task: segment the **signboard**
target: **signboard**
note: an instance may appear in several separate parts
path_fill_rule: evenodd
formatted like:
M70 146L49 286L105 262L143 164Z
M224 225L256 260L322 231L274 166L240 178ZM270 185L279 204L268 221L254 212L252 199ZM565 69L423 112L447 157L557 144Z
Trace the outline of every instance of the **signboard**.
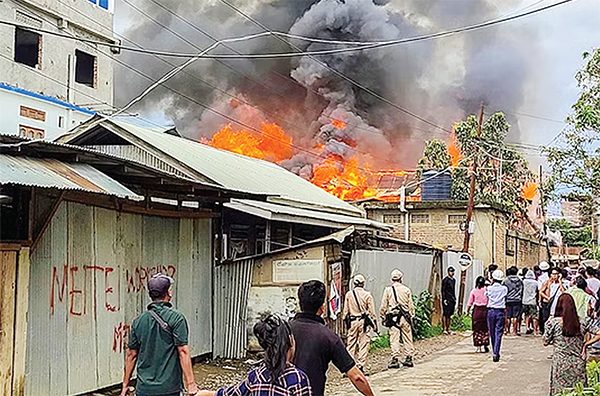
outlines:
M342 288L342 263L338 262L331 264L332 277L332 281L336 284L335 285L337 289L341 294Z
M462 252L464 253L460 253L458 260L458 264L462 272L466 270L472 265L473 261L472 257L467 253Z
M273 262L273 282L278 283L301 283L309 280L316 279L323 280L323 260L278 260Z

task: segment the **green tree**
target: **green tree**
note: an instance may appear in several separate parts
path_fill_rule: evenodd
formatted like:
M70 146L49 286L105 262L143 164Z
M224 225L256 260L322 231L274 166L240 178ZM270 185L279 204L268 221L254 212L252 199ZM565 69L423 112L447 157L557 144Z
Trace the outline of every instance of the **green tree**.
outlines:
M524 216L529 202L521 196L521 189L529 182L536 179L528 168L528 164L521 153L506 145L505 141L510 127L503 112L498 112L487 118L482 124L481 137L478 137L478 121L476 115L471 115L454 126L458 145L463 155L458 167L453 170L452 198L456 200L468 200L470 181L468 170L472 165L473 161L477 161L476 189L475 198L476 202L499 204L518 217ZM445 142L437 141L429 141L426 146L422 158L419 162L419 170L424 169L427 165L434 169L444 169L450 166L450 159Z
M575 75L580 91L578 99L572 107L572 113L567 117L568 127L562 133L563 143L558 147L545 147L543 150L547 157L552 173L549 188L564 186L575 189L580 194L588 195L588 197L597 197L600 192L600 47L592 52L582 54L587 64Z

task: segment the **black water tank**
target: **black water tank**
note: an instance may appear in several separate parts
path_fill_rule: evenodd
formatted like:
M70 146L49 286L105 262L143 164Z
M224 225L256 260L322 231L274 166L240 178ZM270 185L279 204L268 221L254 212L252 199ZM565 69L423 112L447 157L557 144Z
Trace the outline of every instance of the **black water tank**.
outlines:
M448 170L444 171L440 170L431 169L429 170L424 170L422 174L422 181L421 188L422 186L421 199L423 201L446 201L450 200L452 180L451 172Z

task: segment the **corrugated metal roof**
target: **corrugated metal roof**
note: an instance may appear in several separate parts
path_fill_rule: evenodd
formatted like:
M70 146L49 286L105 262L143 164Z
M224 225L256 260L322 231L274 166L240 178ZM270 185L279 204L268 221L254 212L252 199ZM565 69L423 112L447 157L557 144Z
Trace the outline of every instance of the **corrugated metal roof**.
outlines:
M244 156L211 147L191 140L170 135L157 128L148 128L118 119L102 120L102 123L112 123L153 147L202 175L227 188L258 194L277 196L268 198L272 201L286 201L295 206L316 207L334 212L341 212L353 216L364 216L364 211L328 193L304 179L273 163ZM66 140L75 140L84 134L86 129L82 129ZM89 123L94 126L98 124Z
M267 202L262 202L253 200L233 199L224 205L229 208L271 220L309 224L341 228L352 226L360 226L387 230L391 228L389 225L365 218L324 212L322 211L299 208Z
M27 157L21 157L6 155L0 155L0 185L21 185L46 188L55 188L65 190L74 190L111 195L138 201L143 201L143 197L136 194L116 181L89 165L85 164L68 164L55 159L43 159Z

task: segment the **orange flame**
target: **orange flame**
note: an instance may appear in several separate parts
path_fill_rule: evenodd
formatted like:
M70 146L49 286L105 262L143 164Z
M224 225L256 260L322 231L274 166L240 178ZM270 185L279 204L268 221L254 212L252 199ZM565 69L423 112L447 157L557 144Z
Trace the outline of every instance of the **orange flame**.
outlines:
M333 120L331 123L332 125L341 130L344 130L346 127L346 123L340 120Z
M538 190L538 187L536 183L532 181L528 181L525 185L521 187L521 197L524 199L529 200L533 200L537 194Z
M270 124L264 123L261 128L263 134L259 134L255 132L249 132L243 129L235 132L230 124L224 126L221 130L214 134L208 144L213 147L226 150L259 159L263 159L275 162L281 162L282 160L291 158L294 153L292 146L292 138L286 135L282 128L275 124Z
M334 195L345 200L356 200L371 197L375 195L374 189L369 186L372 178L368 163L365 165L365 169L360 169L358 165L358 160L353 158L343 163L339 161L336 157L330 156L324 161L313 168L313 176L311 182Z
M458 147L458 143L457 138L455 133L453 133L452 136L451 141L447 148L448 154L450 155L451 159L451 163L454 168L458 167L459 163L462 158L462 154L460 148Z

